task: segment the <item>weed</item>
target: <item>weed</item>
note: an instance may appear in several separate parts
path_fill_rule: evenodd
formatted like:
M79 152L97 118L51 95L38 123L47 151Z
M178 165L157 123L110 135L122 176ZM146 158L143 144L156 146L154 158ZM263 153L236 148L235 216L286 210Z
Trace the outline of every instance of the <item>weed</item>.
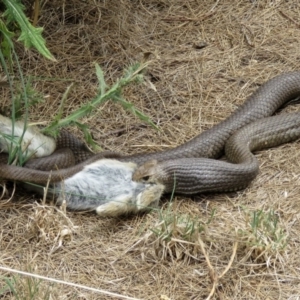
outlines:
M214 210L207 222L203 222L197 217L192 217L187 214L180 214L173 211L173 203L169 203L167 210L160 209L158 212L159 219L134 246L143 242L145 246L141 249L151 249L150 252L154 251L154 256L162 260L170 258L172 260L178 260L182 259L186 260L193 259L198 260L199 248L200 250L199 240L201 235L207 236L207 226L212 220L214 216Z
M34 278L26 277L21 277L12 275L11 277L5 277L1 279L4 281L5 285L0 291L0 295L4 295L9 293L13 295L16 300L21 300L42 299L47 300L45 299L50 299L50 292L49 287L45 288L40 286L42 281Z
M272 210L266 211L261 210L257 210L250 212L244 209L245 215L245 228L237 228L237 234L240 241L245 248L248 252L248 257L250 256L257 260L263 256L266 258L272 256L276 255L278 252L282 252L286 247L288 242L288 236L285 232L280 223L278 215Z

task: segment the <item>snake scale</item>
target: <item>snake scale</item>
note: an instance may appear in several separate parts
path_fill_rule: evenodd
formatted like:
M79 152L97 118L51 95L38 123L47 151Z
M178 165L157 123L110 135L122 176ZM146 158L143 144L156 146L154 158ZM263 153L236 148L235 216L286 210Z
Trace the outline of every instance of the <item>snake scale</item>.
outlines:
M58 150L48 157L32 160L24 167L8 165L0 158L0 177L9 180L27 181L39 184L45 184L50 178L50 182L57 182L69 177L81 171L86 165L103 158L113 158L125 162L134 162L139 166L133 176L134 180L153 183L162 183L165 187L165 192L171 192L174 188L177 193L190 195L201 192L214 191L231 191L244 188L254 179L258 172L258 162L251 152L293 141L300 137L300 113L285 114L269 117L281 106L300 95L300 70L279 75L268 81L261 86L231 115L226 119L208 130L203 132L191 140L175 148L165 151L153 153L145 153L123 156L112 153L103 153L93 154L80 142L75 138L63 132L58 140ZM58 171L55 166L59 154L65 155L66 152L71 158L70 164L76 164L68 167L69 162ZM229 162L217 160L224 151Z

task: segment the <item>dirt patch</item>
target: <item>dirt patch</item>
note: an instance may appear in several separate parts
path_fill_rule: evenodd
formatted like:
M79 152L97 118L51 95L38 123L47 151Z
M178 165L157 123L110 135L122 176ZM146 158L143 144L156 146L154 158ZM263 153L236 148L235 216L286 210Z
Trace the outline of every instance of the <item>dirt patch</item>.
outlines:
M44 101L30 111L31 121L48 121L57 113L62 96L71 82L75 83L65 108L65 114L89 101L96 94L97 82L94 66L95 61L102 67L108 84L115 82L128 65L147 59L151 61L144 84L127 87L123 95L161 127L159 132L146 125L114 103L108 102L93 115L82 120L92 129L93 136L104 149L129 153L164 150L183 143L199 133L224 119L262 83L280 73L298 69L300 62L300 25L299 21L300 5L297 0L285 1L276 0L250 1L168 1L164 0L136 1L67 1L64 6L61 1L44 1L38 24L44 27L44 38L57 63L46 61L33 51L24 51L22 45L16 45L25 76L34 76L34 87L45 96ZM201 222L204 229L199 234L204 244L205 252L199 244L191 246L181 240L173 243L160 243L148 233L156 228L161 216L160 212L120 219L102 219L92 214L72 213L42 204L40 199L19 191L17 199L9 202L1 201L1 218L0 265L140 299L205 299L213 289L213 275L219 276L228 268L215 286L215 299L295 299L299 297L300 286L298 245L300 208L299 201L299 142L257 153L261 165L259 177L245 190L237 193L199 196L193 198L174 197L173 215L190 217ZM284 235L288 236L286 248L258 254L256 245L246 248L240 243L235 247L236 230L247 231L248 211L275 211ZM44 299L48 291L54 299L112 299L108 296L80 288L41 281L38 299ZM19 276L16 284L25 296L28 285L27 277ZM1 108L10 106L9 93L3 89ZM12 273L1 271L1 276L11 277ZM1 297L8 299L14 297L8 292ZM162 213L170 208L165 200ZM79 135L78 129L70 129ZM297 106L286 108L294 110Z

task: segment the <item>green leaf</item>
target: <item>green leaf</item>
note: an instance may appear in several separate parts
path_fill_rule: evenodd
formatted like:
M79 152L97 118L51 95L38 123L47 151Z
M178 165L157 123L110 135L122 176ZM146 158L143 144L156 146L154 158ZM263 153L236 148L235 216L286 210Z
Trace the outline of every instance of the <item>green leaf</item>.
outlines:
M96 74L99 82L99 86L98 91L100 91L100 95L103 95L105 93L107 86L105 82L104 75L102 70L98 64L96 62L95 66L96 70Z
M48 49L45 44L45 40L43 38L41 34L43 30L41 27L37 28L31 25L24 13L22 8L24 8L22 4L16 0L3 0L4 3L7 9L4 15L8 17L11 20L15 20L18 24L21 30L21 34L18 39L18 41L22 41L27 48L34 47L45 57L53 61L56 61Z
M94 141L87 125L78 122L74 122L78 128L80 128L84 134L85 141L91 146L93 150L97 152L103 149Z
M147 123L157 130L159 130L159 127L154 124L149 117L144 114L139 110L131 103L125 100L123 97L119 96L113 96L112 99L121 104L125 110L129 111L136 116L141 120Z
M62 116L60 112L49 125L45 128L41 130L44 134L55 135L58 129L72 124L76 124L84 133L86 141L91 145L93 149L97 149L98 145L93 141L91 136L87 129L88 128L82 128L83 124L77 122L79 119L90 114L96 107L104 103L110 99L114 101L119 102L125 109L129 111L142 120L146 122L156 129L160 129L151 121L151 119L144 114L139 110L131 103L126 101L122 96L122 88L133 82L138 82L143 78L141 73L147 65L146 64L140 65L141 64L136 64L130 67L126 70L125 75L112 86L107 88L104 78L103 72L100 67L96 63L96 72L99 82L99 87L97 95L86 104L84 104L78 109L74 111L69 115L64 118L61 118ZM67 95L67 92L64 94Z
M3 56L7 58L11 66L12 64L12 51L13 45L11 40L14 35L14 33L9 31L6 26L4 22L0 19L0 31L2 34L4 38L3 39L1 42L0 48L3 54Z

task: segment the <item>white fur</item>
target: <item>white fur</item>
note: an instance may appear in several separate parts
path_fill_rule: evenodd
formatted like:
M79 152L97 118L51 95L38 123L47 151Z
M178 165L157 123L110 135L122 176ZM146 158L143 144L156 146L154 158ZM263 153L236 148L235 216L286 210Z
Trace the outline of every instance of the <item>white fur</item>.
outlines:
M132 181L132 176L137 166L133 163L125 163L110 159L103 159L86 166L82 171L67 179L63 182L55 184L51 192L58 196L58 202L61 203L66 200L68 208L76 210L94 210L101 216L116 216L128 213L134 213L146 210L157 206L164 189L163 185L137 182ZM37 127L32 126L27 128L21 143L22 148L28 156L42 157L49 155L54 151L56 146L54 139L43 135L39 131ZM0 149L5 152L11 151L16 145L6 138L3 134L11 136L14 135L14 141L19 142L24 130L24 123L19 121L14 123L14 132L12 129L12 124L11 120L0 115ZM26 188L43 193L43 190L27 184Z
M50 137L46 136L39 132L38 128L34 126L28 126L24 134L23 138L21 142L21 149L26 153L28 157L41 157L46 156L52 154L56 147L56 144L54 139ZM0 148L2 151L7 153L16 147L16 145L20 143L20 139L24 131L25 126L24 122L20 121L16 121L13 126L11 119L0 115ZM11 140L15 141L12 144ZM5 137L9 136L10 138Z
M85 167L82 171L67 179L62 183L56 184L54 193L59 194L58 199L59 203L66 199L68 208L76 210L95 210L100 216L116 216L129 213L135 213L141 211L148 210L152 207L156 207L163 192L164 186L157 184L150 184L140 183L132 181L132 175L137 166L133 163L125 163L110 159L104 159L95 162Z

